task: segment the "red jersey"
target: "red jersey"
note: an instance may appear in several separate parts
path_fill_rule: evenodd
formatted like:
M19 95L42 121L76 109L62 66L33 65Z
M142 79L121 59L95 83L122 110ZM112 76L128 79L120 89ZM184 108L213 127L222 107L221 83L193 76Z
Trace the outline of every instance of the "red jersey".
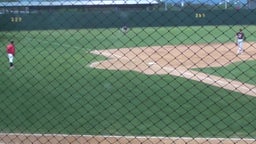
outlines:
M6 48L7 53L15 55L15 46L12 44L8 44Z

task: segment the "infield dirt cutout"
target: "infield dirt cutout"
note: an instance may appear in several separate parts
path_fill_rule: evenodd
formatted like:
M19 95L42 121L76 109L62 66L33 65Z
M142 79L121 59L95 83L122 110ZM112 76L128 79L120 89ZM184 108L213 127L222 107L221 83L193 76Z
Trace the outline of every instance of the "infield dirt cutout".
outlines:
M127 70L136 71L147 74L166 74L183 77L212 85L233 91L241 93L252 96L256 96L256 89L255 85L253 85L234 80L207 74L192 70L192 68L217 67L225 66L232 63L240 61L251 60L256 58L256 44L247 42L244 45L244 51L241 55L237 55L237 47L234 43L214 44L180 45L174 46L170 45L166 46L155 46L132 48L126 48L103 50L95 50L90 52L97 55L102 55L108 58L107 60L95 62L90 65L92 67L101 69L118 70Z
M162 46L154 46L134 48L127 48L91 51L91 53L104 56L108 58L107 60L95 62L90 65L92 67L101 69L118 70L128 70L141 72L147 74L168 74L187 78L230 90L252 96L256 96L256 86L237 81L193 71L192 68L216 67L220 66L224 66L238 61L251 60L256 58L256 43L244 43L245 52L240 55L236 55L237 47L234 43L226 43L224 44L208 44L194 45ZM256 144L255 139L237 138L199 138L177 137L161 137L139 136L112 136L90 135L74 135L52 134L30 134L8 133L0 133L0 144L10 144L14 143L33 144L83 144L87 143L92 144L157 144L168 144L172 143L179 144L196 144L200 143L209 144L234 144L232 143L241 144Z

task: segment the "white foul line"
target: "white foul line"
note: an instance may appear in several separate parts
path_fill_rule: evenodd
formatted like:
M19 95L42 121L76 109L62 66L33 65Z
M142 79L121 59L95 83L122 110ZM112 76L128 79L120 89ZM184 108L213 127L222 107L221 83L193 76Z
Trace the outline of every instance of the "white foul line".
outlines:
M186 78L202 82L213 85L219 87L234 91L245 94L253 96L256 96L256 86L238 81L224 78L199 72L195 71L185 70L177 68L178 69L167 67L162 68L166 70L170 73L169 74L177 76L182 76Z

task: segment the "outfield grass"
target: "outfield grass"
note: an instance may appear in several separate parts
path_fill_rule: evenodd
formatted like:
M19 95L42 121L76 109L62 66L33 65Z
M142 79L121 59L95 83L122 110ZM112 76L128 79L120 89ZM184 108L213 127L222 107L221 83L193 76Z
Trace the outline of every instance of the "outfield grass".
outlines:
M256 127L254 110L256 109L256 102L255 98L183 78L167 75L147 75L131 71L115 71L94 69L87 66L94 61L104 60L104 57L92 55L89 51L97 49L104 49L158 45L170 45L202 43L215 43L233 41L235 33L240 27L220 26L209 26L205 27L134 28L126 36L117 29L90 29L47 31L30 31L8 32L2 33L1 46L1 55L0 60L1 64L0 91L0 126L1 132L46 133L122 135L136 135L210 137L256 137L255 131ZM250 64L225 67L212 70L216 73L222 73L226 70L225 77L232 71L232 77L238 77L254 84L255 80L251 78L256 74L252 69L254 60ZM8 64L4 47L11 38L16 42L17 51L14 70L8 70ZM245 26L247 33L253 30L256 26ZM253 39L254 33L249 33L248 41ZM249 74L241 72L245 66ZM206 69L201 71L212 73L211 69Z

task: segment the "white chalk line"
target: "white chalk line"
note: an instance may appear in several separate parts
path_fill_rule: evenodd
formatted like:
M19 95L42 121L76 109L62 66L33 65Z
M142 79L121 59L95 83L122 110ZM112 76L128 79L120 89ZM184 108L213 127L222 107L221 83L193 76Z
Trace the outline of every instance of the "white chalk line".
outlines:
M256 143L256 139L250 138L234 138L236 137L230 138L225 138L219 137L221 138L207 137L198 137L194 138L190 137L172 137L154 136L128 136L110 135L86 135L70 134L42 134L36 133L32 134L28 133L0 133L0 136L24 136L29 137L27 136L44 137L96 137L111 138L115 138L120 139L118 138L135 139L164 139L181 140L179 139L188 140L218 140L225 141L223 140L240 141L255 141Z
M94 51L89 52L96 55L102 55L108 58L115 59L120 59L121 58L127 60L131 60L129 58L121 56L117 54L113 54L108 52L103 52L96 50L92 50ZM89 67L93 68L100 64L101 63L105 61L106 60L101 60L103 61L97 61L90 64Z
M229 90L235 91L241 93L253 96L256 96L256 86L238 81L224 78L218 76L210 75L203 73L195 71L192 71L188 69L184 69L169 67L163 67L163 69L169 72L169 74L177 76L185 77L185 78L194 80L219 87ZM102 55L110 58L117 59L124 59L129 60L129 58L121 56L117 54L109 53L111 52L102 52L95 50L90 52L97 55ZM148 64L151 68L152 67L157 65L159 67L161 66L154 62L148 62ZM90 67L94 67L102 62L103 61L100 61L90 64Z
M128 59L128 58L121 56L117 54L113 54L108 52L103 52L96 50L90 52L93 54L100 55L102 55L109 58L115 58L120 59L120 58L124 59Z
M220 77L199 72L195 71L185 70L179 70L179 68L175 69L176 71L177 72L173 72L174 68L166 67L162 68L166 70L167 70L171 75L182 76L186 78L209 84L220 87L226 89L234 91L245 94L250 94L248 95L256 96L256 86L238 81Z

